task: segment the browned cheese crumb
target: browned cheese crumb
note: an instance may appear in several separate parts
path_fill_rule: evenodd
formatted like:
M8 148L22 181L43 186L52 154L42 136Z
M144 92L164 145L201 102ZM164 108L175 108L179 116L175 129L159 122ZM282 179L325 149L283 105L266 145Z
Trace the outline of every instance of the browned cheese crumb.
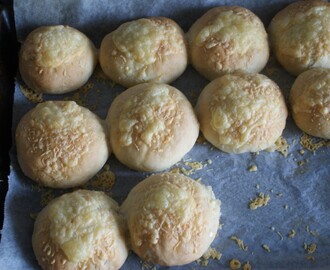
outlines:
M306 152L302 149L300 151L299 149L299 154L302 155Z
M87 103L88 98L87 96L89 92L90 91L91 91L93 87L93 83L89 82L88 83L79 88L77 92L76 90L72 96L65 97L64 100L72 100L76 102L78 104L85 107L89 107L92 111L95 110L96 110L96 105L92 105L88 106L88 101Z
M30 102L35 103L39 103L44 102L42 93L38 93L33 90L30 88L24 85L20 85L20 89L22 93Z
M321 147L325 146L329 147L330 145L330 140L323 139L319 138L313 137L305 133L303 133L300 139L300 144L306 149L313 152L314 151L315 151Z
M309 245L305 243L304 244L304 249L309 255L314 253L316 251L317 247L318 246L314 243L312 243Z
M252 210L254 210L260 207L265 206L267 205L269 200L270 200L270 196L263 193L259 193L258 197L254 198L249 204L249 208Z
M268 245L264 244L262 244L262 248L268 252L272 252L271 251Z
M235 241L239 248L245 251L249 250L248 249L248 246L244 244L243 240L240 239L236 236L234 235L229 238L234 241Z
M252 270L252 267L250 263L248 262L246 262L243 266L243 270Z
M229 266L231 270L237 270L241 268L241 264L239 260L237 259L231 259L229 262Z
M111 189L115 183L116 178L114 173L110 170L110 166L107 164L105 164L102 171L95 176L92 180L86 183L86 188L90 188L89 187L98 189L103 191L107 191Z

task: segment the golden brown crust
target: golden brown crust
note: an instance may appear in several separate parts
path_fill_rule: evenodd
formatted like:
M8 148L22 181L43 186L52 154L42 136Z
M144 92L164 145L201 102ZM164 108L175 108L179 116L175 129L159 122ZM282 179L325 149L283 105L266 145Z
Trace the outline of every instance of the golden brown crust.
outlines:
M129 167L137 170L148 171L158 171L163 170L171 166L180 160L193 146L198 137L199 129L198 122L191 105L187 99L180 91L173 87L165 84L146 83L131 87L117 97L113 102L110 107L107 118L107 123L110 128L110 141L112 149L116 157L123 163Z
M269 26L269 35L272 48L278 60L288 72L297 75L310 68L319 67L330 68L330 3L318 0L311 0L309 1L298 1L291 4L275 15Z
M169 83L173 81L182 74L187 65L187 52L185 36L182 30L173 20L162 17L151 17L125 23L109 34L103 39L100 49L100 65L107 76L114 81L124 86L129 87L141 83L148 82Z
M36 220L32 237L32 244L34 252L39 264L43 269L62 270L85 269L98 270L96 269L113 270L119 269L127 258L128 252L125 241L125 224L118 212L119 208L117 203L101 192L83 190L79 190L72 193L66 194L50 202L39 214Z
M278 86L272 81L265 76L260 74L228 74L214 80L204 88L198 100L196 107L197 116L201 126L201 130L207 140L220 150L231 153L254 152L260 151L272 146L282 133L286 123L287 111L284 98Z
M292 111L292 115L298 127L308 134L326 139L330 139L330 69L316 68L304 72L299 75L292 86L290 94L290 100Z
M143 260L162 265L170 266L187 264L201 257L206 251L215 237L218 229L220 213L220 201L215 198L211 187L207 187L183 175L170 173L153 174L133 188L124 202L121 207L121 211L127 220L128 227L130 234L132 249Z
M249 73L253 73L261 71L268 61L269 53L267 34L262 23L258 17L250 11L242 7L233 6L229 7L217 7L212 9L207 12L193 24L188 33L188 37L191 61L194 68L207 78L211 80L226 73L231 73L235 71L244 71Z
M97 62L96 49L90 40L82 33L75 29L68 26L59 25L55 26L39 27L30 33L22 45L19 56L19 68L23 81L32 89L39 92L53 94L60 94L75 90L87 82L87 81L92 74Z
M18 125L16 131L16 139L17 157L22 170L24 174L40 184L55 188L66 188L76 186L84 183L100 170L108 158L109 152L106 135L102 121L97 116L87 109L82 107L71 101L48 101L40 104L23 116Z

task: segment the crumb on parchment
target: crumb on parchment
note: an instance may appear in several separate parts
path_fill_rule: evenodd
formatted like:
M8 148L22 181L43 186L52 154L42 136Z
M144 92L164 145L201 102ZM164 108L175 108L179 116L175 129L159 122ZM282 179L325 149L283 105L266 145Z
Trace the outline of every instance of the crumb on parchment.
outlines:
M258 167L255 165L253 165L249 167L248 170L250 172L254 172L258 171Z
M248 249L248 246L244 244L243 240L240 239L236 236L234 235L229 238L234 241L235 241L239 248L245 251L249 250Z
M252 267L250 263L248 262L246 262L243 266L243 270L252 270Z
M280 153L285 157L289 156L288 155L288 151L289 145L286 139L282 136L281 136L275 141L274 145L266 149L266 151L271 152L272 152L276 151Z
M315 151L321 147L325 146L329 147L330 145L330 140L323 139L321 138L317 138L309 135L305 133L304 132L300 138L300 141L299 141L303 148L312 152Z
M295 230L293 229L291 229L288 235L289 238L294 238L296 234Z
M205 252L201 258L196 261L196 262L205 267L208 265L210 259L216 260L220 260L222 256L222 254L214 248L209 247L207 251Z
M271 251L268 245L264 244L262 244L262 248L268 252L272 252Z
M257 197L250 201L249 206L250 209L253 210L254 210L260 207L265 206L267 205L269 200L270 200L270 196L263 193L259 193Z
M233 258L235 259L231 259L229 262L229 266L231 270L237 270L241 268L241 262L237 259Z
M27 86L25 85L20 84L20 89L22 93L30 102L35 103L40 103L44 101L43 98L43 94L41 93L36 92Z

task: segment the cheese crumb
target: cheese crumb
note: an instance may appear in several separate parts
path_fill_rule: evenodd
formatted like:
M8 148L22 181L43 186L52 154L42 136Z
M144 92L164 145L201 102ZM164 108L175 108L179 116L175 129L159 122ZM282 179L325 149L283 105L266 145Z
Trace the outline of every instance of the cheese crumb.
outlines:
M269 200L270 200L270 196L268 195L263 194L265 193L259 193L258 197L253 199L249 204L249 208L252 210L254 210L260 207L265 206L267 205Z
M40 103L44 101L42 93L38 93L28 87L24 85L20 85L20 89L23 95L31 102L36 103Z
M311 243L309 246L308 244L304 243L304 247L305 251L309 254L313 254L316 250L317 249L317 245L315 243Z
M249 250L248 249L248 246L244 244L243 240L240 239L236 236L234 235L229 238L234 241L235 241L239 248L245 251Z
M292 228L288 235L289 238L294 238L296 234L295 230L293 229Z
M251 165L253 166L250 166L248 170L250 171L248 172L256 172L258 169L256 165Z
M315 151L321 147L325 146L329 147L330 145L330 140L323 139L314 137L309 135L305 133L303 133L299 141L302 146L306 149L312 152Z
M268 252L272 252L271 251L268 245L264 244L262 244L262 248Z
M266 149L266 151L271 152L272 152L276 151L280 153L285 157L287 157L288 153L289 144L288 143L286 139L282 136L280 136L276 141L273 146L270 147Z
M85 187L88 188L95 188L103 191L107 191L111 189L115 183L116 178L114 173L110 170L110 166L107 164L105 164L104 168L103 166L103 171L99 173L90 181L85 184Z
M241 268L241 264L239 260L237 259L232 259L231 261L230 259L229 265L230 269L233 270L237 270Z
M243 270L252 270L252 267L250 263L248 262L246 262L243 266Z

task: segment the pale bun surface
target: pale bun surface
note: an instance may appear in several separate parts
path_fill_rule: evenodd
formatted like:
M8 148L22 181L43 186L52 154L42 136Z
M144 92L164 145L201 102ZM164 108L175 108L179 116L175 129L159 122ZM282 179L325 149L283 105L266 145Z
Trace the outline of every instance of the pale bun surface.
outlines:
M269 55L269 48L267 34L263 24L257 16L249 10L245 8L236 6L215 7L208 11L193 24L189 30L188 35L188 40L191 62L194 68L205 77L210 80L214 79L224 74L240 71L250 73L256 73L262 70L268 61Z
M271 45L277 59L287 71L294 75L298 75L308 69L317 67L330 68L330 4L326 1L314 0L308 1L299 1L292 3L275 15L268 28Z
M260 74L227 74L212 81L205 87L199 97L196 107L197 116L200 123L202 133L208 141L216 147L225 152L232 153L255 152L271 147L280 136L286 125L286 119L288 114L284 98L280 89L274 82L265 76Z
M46 26L40 27L31 32L23 43L19 55L19 68L22 79L29 87L38 92L50 94L60 94L69 92L77 89L86 83L92 74L97 63L97 52L91 41L81 32L69 26L58 25L56 26Z
M128 89L115 98L109 109L106 121L110 130L110 144L113 152L119 161L133 169L141 171L160 171L168 168L180 160L194 145L197 139L199 132L199 125L193 109L189 101L178 89L166 84L146 83L134 86Z
M219 224L220 212L220 201L216 199L210 186L205 186L188 177L179 174L167 173L154 174L141 182L133 188L124 202L121 207L121 211L126 219L130 235L131 245L132 249L142 260L166 266L170 266L187 264L200 258L206 251L216 236Z
M86 108L80 106L73 101L47 101L39 104L23 116L18 125L16 131L16 145L18 162L24 174L41 185L54 188L67 188L82 185L97 173L104 165L109 155L109 151L105 129L103 121L96 115Z
M299 75L292 86L290 94L290 100L292 112L292 115L298 127L305 132L313 136L330 139L330 69L320 68L316 68L304 72Z
M140 83L149 82L170 83L180 76L186 68L188 60L185 36L182 30L173 20L163 17L150 17L128 22L121 25L114 31L108 34L101 42L99 61L103 71L107 76L115 82L126 87L130 87Z
M118 204L103 192L84 190L79 190L74 192L63 195L51 201L38 215L34 225L34 229L32 237L32 244L34 252L39 264L43 269L64 270L86 269L97 270L117 270L123 265L128 255L128 251L126 243L125 234L126 227L122 217L119 214L119 208Z

